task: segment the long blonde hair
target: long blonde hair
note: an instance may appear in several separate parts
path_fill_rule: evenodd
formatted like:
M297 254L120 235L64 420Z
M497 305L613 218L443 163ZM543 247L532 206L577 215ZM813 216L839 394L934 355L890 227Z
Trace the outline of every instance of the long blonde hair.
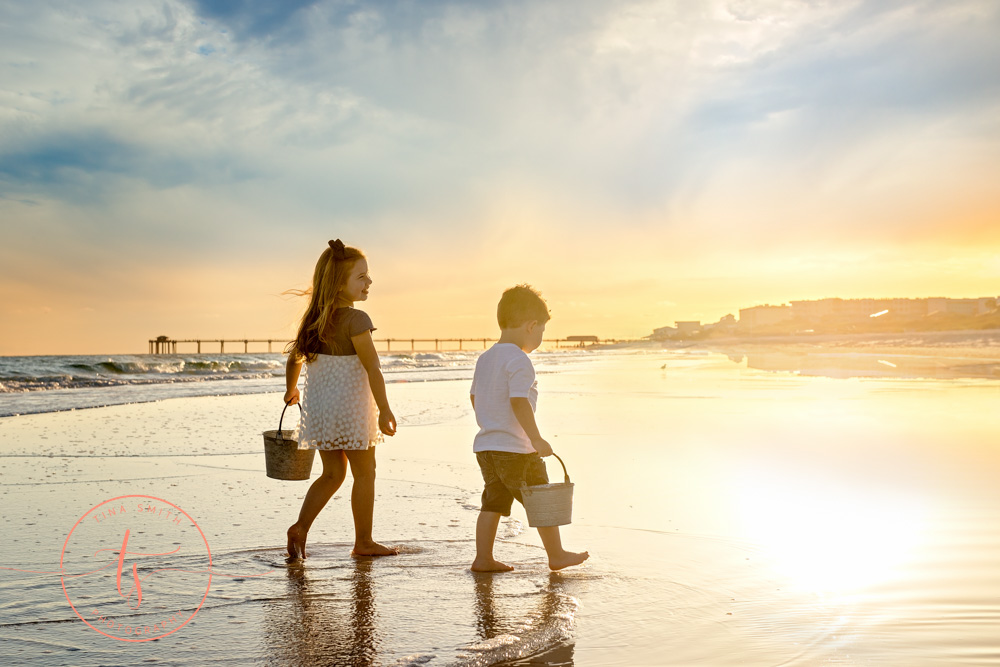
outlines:
M337 305L337 296L341 288L345 283L356 261L366 257L359 249L346 246L339 239L329 242L329 247L324 250L316 264L311 288L304 290L290 290L286 293L309 297L309 303L299 325L296 339L287 346L286 351L304 358L309 362L314 361L322 345L326 341Z

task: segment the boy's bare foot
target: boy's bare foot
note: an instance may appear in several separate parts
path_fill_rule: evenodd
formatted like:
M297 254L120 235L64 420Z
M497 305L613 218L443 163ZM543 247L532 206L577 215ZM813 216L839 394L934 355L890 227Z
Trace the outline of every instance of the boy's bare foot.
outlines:
M558 556L549 559L549 568L554 571L580 564L589 558L589 552L564 552Z
M302 533L296 524L290 527L287 532L287 551L290 560L304 559L306 556L305 549L306 535Z
M383 556L398 555L399 551L398 547L388 547L374 541L362 543L356 543L354 548L351 553L352 556Z
M513 566L508 565L492 558L486 559L482 559L476 558L470 568L471 571L476 572L508 572L514 570Z

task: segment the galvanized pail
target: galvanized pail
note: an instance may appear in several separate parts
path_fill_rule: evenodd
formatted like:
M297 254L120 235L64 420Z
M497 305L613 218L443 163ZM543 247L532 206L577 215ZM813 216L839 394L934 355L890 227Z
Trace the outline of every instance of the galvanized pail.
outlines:
M522 484L521 491L524 507L527 515L529 526L534 527L561 526L571 523L573 486L564 463L558 455L553 454L559 461L563 468L564 474L564 483L553 483L529 486Z
M283 417L288 405L287 403L281 413L278 430L271 430L263 432L267 476L274 479L285 480L309 480L315 455L315 449L298 449L298 442L292 438L295 430L282 430Z

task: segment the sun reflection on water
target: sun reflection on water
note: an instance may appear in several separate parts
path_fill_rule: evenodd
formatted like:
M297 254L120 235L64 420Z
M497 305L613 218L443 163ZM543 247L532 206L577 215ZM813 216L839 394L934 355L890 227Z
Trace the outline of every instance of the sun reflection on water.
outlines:
M915 558L924 540L927 524L927 510L920 501L872 488L864 488L817 478L781 478L773 473L760 473L744 479L736 490L742 528L748 538L770 558L777 574L788 582L789 587L809 592L848 594L875 585L887 583L902 575L902 569Z

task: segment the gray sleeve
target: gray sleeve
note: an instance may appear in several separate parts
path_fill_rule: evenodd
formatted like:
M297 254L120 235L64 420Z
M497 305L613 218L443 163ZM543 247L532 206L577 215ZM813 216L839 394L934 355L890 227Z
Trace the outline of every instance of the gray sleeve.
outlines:
M348 332L350 337L354 337L367 331L374 331L376 330L370 317L364 311L356 310L352 313L352 317L348 324Z

